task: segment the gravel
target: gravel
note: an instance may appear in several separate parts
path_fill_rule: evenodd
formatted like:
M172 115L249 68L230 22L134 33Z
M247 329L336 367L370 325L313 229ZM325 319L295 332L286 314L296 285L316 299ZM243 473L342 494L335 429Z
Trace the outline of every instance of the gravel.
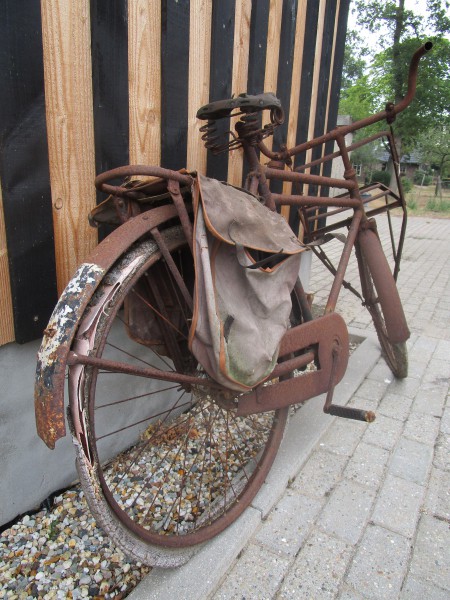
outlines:
M126 597L142 578L150 571L150 567L130 560L112 544L102 530L97 527L86 503L82 489L78 485L55 497L52 509L44 509L34 514L22 515L16 523L0 533L0 599L21 600L39 598L46 600L71 598L75 600L82 598L107 599L113 598L120 599ZM357 344L352 343L349 351L353 352ZM291 411L299 410L300 406L292 406Z
M21 600L36 598L50 599L109 598L123 599L151 569L143 565L130 561L121 551L115 548L102 531L96 526L85 501L83 492L78 486L56 497L51 510L42 510L35 514L22 516L20 520L0 534L0 599Z

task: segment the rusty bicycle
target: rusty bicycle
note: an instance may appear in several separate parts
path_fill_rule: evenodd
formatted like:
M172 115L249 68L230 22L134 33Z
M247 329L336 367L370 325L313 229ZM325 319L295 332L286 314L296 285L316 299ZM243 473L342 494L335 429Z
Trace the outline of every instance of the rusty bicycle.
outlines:
M290 406L326 392L325 413L371 422L374 413L333 404L333 390L345 373L349 354L347 326L335 310L340 290L345 285L358 295L372 317L385 359L396 377L407 376L407 342L409 332L395 283L399 270L406 225L406 210L399 173L395 168L398 192L378 183L360 189L349 153L356 148L382 138L387 142L395 166L399 164L392 127L346 146L345 135L386 119L389 125L414 97L419 60L433 45L427 42L412 56L406 97L396 105L389 103L383 111L299 145L272 152L264 141L284 119L281 104L273 94L243 95L207 104L198 111L205 145L216 154L242 147L248 164L245 188L260 199L266 212L284 205L297 208L305 251L314 252L334 276L324 314L314 316L299 277L292 290L290 324L280 344L277 363L266 382L244 392L233 391L210 377L191 351L188 341L192 321L195 272L193 257L193 173L146 166L126 166L98 175L95 186L110 196L90 214L93 222L107 222L115 227L80 268L63 293L47 327L38 356L35 401L38 433L50 448L65 434L64 387L68 372L69 404L67 415L76 451L78 472L89 505L98 523L127 554L149 565L173 566L185 563L197 546L224 530L249 505L266 477L282 440ZM404 211L399 240L392 238L394 265L391 271L378 238L374 216L389 213L394 207ZM294 168L292 158L313 148L322 148L332 140L338 149ZM345 282L345 271L354 248L362 287L359 292ZM313 170L339 157L344 161L344 178L315 174ZM339 265L334 267L322 246L338 235L343 243ZM219 136L215 121L238 115L234 135ZM364 207L364 191L383 201L376 208ZM289 193L271 191L272 182L292 183ZM328 197L329 187L341 190L340 195ZM261 125L261 113L269 112L268 124Z

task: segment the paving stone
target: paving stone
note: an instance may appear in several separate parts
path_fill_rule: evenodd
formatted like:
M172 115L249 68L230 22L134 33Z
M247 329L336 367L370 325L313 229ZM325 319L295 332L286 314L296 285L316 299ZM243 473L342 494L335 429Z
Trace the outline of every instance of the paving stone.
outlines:
M337 597L338 600L364 600L365 597L363 595L359 594L348 586L344 586L342 590L340 592Z
M419 512L425 493L425 488L415 483L392 475L388 475L379 493L372 517L372 521L376 524L410 538L414 536L419 516Z
M376 526L369 526L364 534L350 568L347 581L357 589L362 590L366 598L385 600L398 598L403 580L407 570L408 560L410 553L410 542L405 537Z
M439 430L440 420L434 416L423 413L412 411L404 428L403 435L406 437L433 446L437 437Z
M346 478L371 487L378 488L381 480L383 478L387 462L389 458L389 452L385 449L362 442L359 443L344 472Z
M450 376L450 363L448 357L445 359L438 359L434 356L428 364L425 376L423 381L435 381L438 383L446 383Z
M390 369L384 360L385 359L381 359L367 376L367 379L373 380L372 379L385 383L390 383L395 379Z
M239 600L262 599L274 597L288 569L291 559L285 555L276 554L258 545L251 543L244 551L227 576L223 584L212 597L213 600Z
M444 589L450 592L450 528L448 523L427 515L423 515L420 521L412 559L410 569L410 574L418 579Z
M299 490L302 494L318 498L322 498L330 492L341 478L343 470L349 459L345 456L339 455L328 452L317 450L312 455L292 484L292 488Z
M317 522L318 526L326 532L352 544L356 543L360 537L365 526L369 519L370 513L375 497L375 491L368 487L349 480L343 480L336 487L331 494L328 502L324 508Z
M427 368L427 362L419 359L413 359L410 357L408 357L408 377L412 378L421 379L425 373Z
M450 471L450 434L440 433L435 447L435 451L433 463L435 467L440 469Z
M450 523L450 472L441 470L433 467L431 472L425 504L425 510L429 513L439 518L448 520Z
M440 340L437 345L433 357L439 359L448 363L448 360L450 356L450 340ZM438 303L442 306L442 302Z
M348 406L357 408L362 410L371 411L376 413L379 405L379 400L373 399L362 398L357 395L353 395L348 404Z
M387 417L382 414L378 413L374 422L369 425L366 430L362 439L363 442L379 446L388 450L391 450L396 444L402 432L404 426L403 422L393 418Z
M281 500L271 512L256 535L254 540L275 552L280 551L287 555L294 556L302 544L309 531L314 520L322 506L322 502L318 500L309 498L300 494L295 490L289 489Z
M400 600L449 600L449 592L439 588L431 584L419 581L408 575L402 589L400 596Z
M342 419L336 419L325 435L321 439L319 443L320 449L342 455L347 456L351 456L354 450L358 444L368 424Z
M410 352L412 358L416 358L421 359L424 361L431 358L436 349L437 345L437 341L433 339L423 336L419 336L413 346Z
M378 413L382 414L389 417L404 421L407 419L413 403L413 399L403 395L386 393L381 402L378 408Z
M384 395L389 384L384 381L366 379L357 390L357 395L362 398L366 398L370 400L380 400Z
M342 541L314 529L299 553L288 573L277 597L285 599L312 599L317 600L335 598L340 584L343 578L352 554L351 546Z
M447 407L444 410L444 412L441 419L440 425L440 429L442 433L445 433L450 434L450 397L447 401L448 403Z
M407 377L403 379L397 379L393 378L387 389L387 393L392 394L398 394L405 397L410 398L414 398L420 386L420 382L417 378L411 377Z
M422 385L416 396L412 409L413 411L425 413L439 417L441 418L445 402L448 386L444 385L436 385L428 383L430 384Z
M420 485L425 485L426 483L433 455L433 451L431 447L416 441L402 437L394 452L389 468L391 474L416 483Z

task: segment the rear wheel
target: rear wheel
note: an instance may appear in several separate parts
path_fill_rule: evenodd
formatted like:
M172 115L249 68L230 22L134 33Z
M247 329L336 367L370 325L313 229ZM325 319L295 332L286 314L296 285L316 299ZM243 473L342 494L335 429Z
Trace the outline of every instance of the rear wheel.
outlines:
M357 256L362 289L365 305L371 315L384 357L393 374L398 378L405 378L408 374L408 356L406 342L402 342L394 343L390 341L383 308L369 266L359 245L357 243L355 247ZM389 272L386 276L392 279L392 296L400 301L393 277Z
M114 371L77 364L70 368L69 377L73 421L81 424L81 431L77 432L79 472L88 501L95 516L115 542L129 554L148 564L169 566L183 563L189 556L178 548L189 548L214 536L234 521L250 503L266 477L281 441L287 417L287 409L238 418L218 391L206 386L183 386L163 378L177 372L207 378L186 347L191 314L156 244L147 240L130 249L107 274L81 321L73 349L77 353L118 362L120 366ZM180 227L165 232L165 240L180 271L188 283L192 274L191 256ZM158 368L161 380L123 372L133 366ZM176 343L177 359L166 358L167 348ZM162 335L161 318L172 335ZM164 308L157 300L164 300Z

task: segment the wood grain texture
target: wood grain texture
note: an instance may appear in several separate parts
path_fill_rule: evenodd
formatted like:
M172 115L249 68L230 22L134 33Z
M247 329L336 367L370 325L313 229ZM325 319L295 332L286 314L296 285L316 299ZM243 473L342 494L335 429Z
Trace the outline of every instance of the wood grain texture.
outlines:
M14 340L13 308L12 304L10 278L7 249L5 224L4 220L2 190L0 185L0 346Z
M212 0L190 0L190 34L189 57L189 84L188 107L188 119L187 168L205 173L207 164L207 152L202 142L200 132L201 122L196 119L197 110L203 105L209 103L210 75L211 22L212 16Z
M128 0L128 61L129 83L129 124L130 146L129 150L130 164L138 164L159 165L161 157L161 3L144 0Z
M280 44L280 39L282 20L283 2L276 0L270 0L269 15L267 38L266 63L264 85L264 92L272 92L276 94L278 74L278 67ZM263 126L271 121L267 110L263 114ZM272 148L273 138L269 137L265 141L266 146L271 150ZM268 161L262 154L261 161L264 162Z
M301 76L303 64L303 59L304 37L306 21L307 0L299 0L298 4L296 25L294 55L293 63L291 91L287 138L287 147L293 147L296 143L296 136L299 114L299 105L301 86ZM292 182L284 182L283 187L283 193L290 194L292 189ZM280 213L289 221L290 206L283 206Z
M83 262L97 242L97 232L88 226L87 213L95 204L95 193L93 182L95 176L93 114L92 107L92 82L89 1L85 0L74 2L55 2L51 0L41 0L45 85L46 113L53 212L58 293L62 291L79 264Z
M320 71L322 50L325 13L326 5L326 1L323 0L319 5L318 24L315 49L315 58L313 76L313 81L311 99L311 108L309 117L308 132L308 140L314 138L314 133L318 96L318 92ZM312 150L308 150L306 153L306 163L310 162L312 154ZM309 184L306 193L309 194L311 186Z
M235 16L234 44L233 61L232 88L232 94L237 95L246 91L247 87L249 56L251 13L252 5L251 0L242 0L236 3ZM243 158L243 153L242 148L229 153L228 170L228 181L232 184L238 186L242 186ZM234 131L235 122L240 118L231 118L231 131Z
M330 111L332 91L333 79L333 75L335 63L336 44L338 27L339 23L340 7L340 0L337 0L335 18L331 56L330 64L329 77L328 89L327 96L327 102L324 122L323 125L323 132L325 133L328 126L329 115ZM322 152L321 157L325 156L326 149L326 145L324 143L322 146ZM321 166L321 175L325 174L324 173L324 169L325 165L323 163Z

